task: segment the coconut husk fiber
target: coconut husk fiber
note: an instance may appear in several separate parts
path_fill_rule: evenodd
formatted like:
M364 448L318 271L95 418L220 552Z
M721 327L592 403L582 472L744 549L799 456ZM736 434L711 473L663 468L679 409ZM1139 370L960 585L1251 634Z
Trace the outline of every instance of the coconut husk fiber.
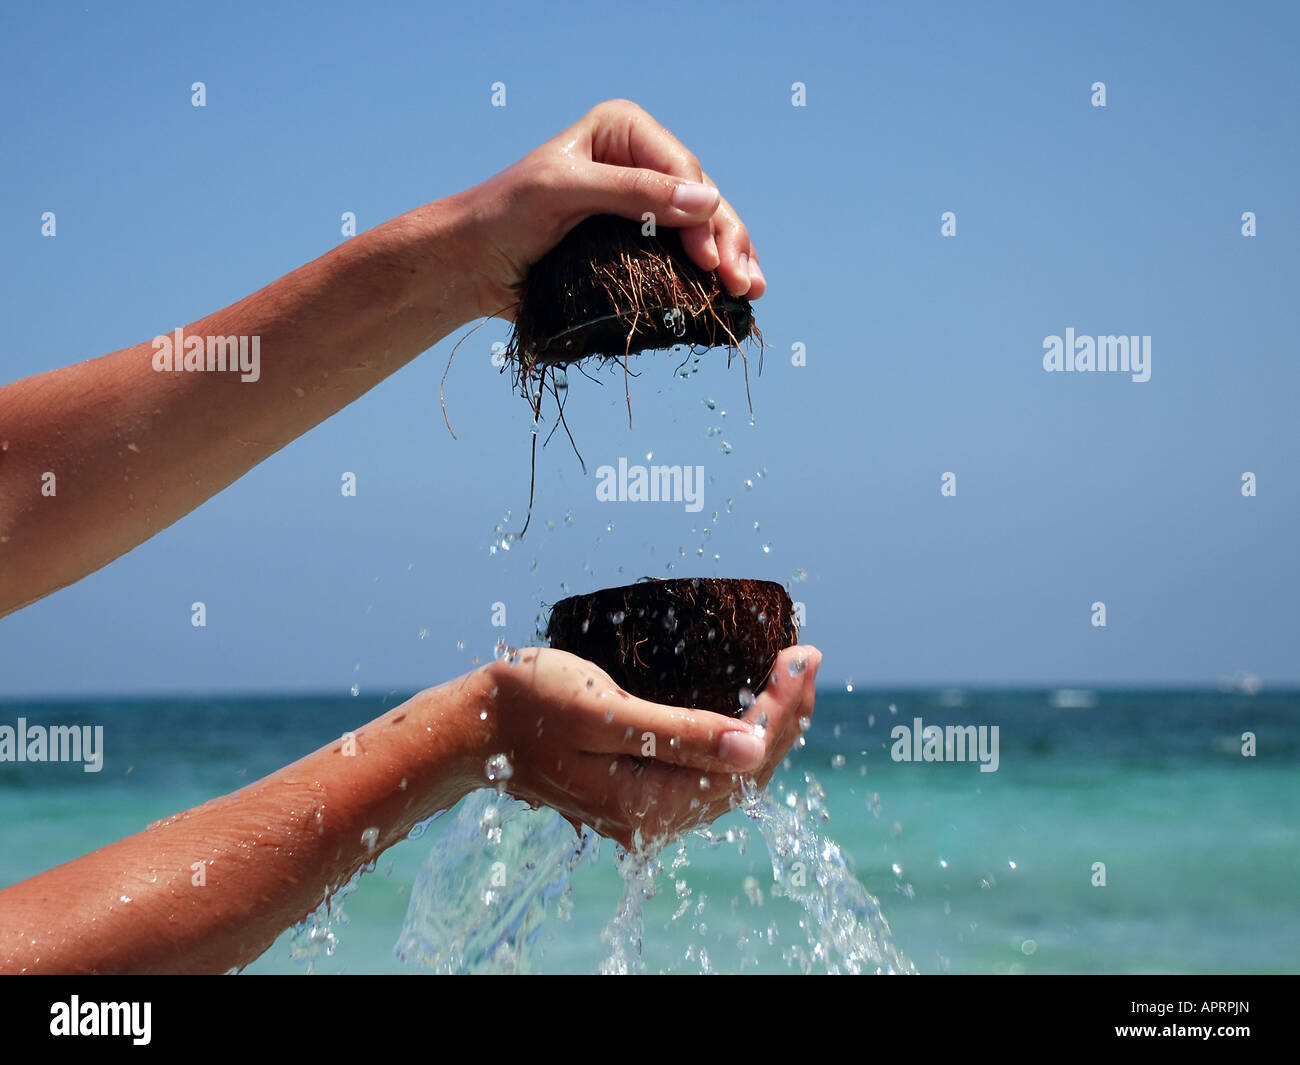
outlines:
M546 635L552 647L572 652L602 667L621 688L640 697L664 704L708 710L734 716L743 713L742 689L757 695L765 685L779 651L797 642L798 628L791 599L781 584L749 579L687 578L670 580L652 580L567 598L552 607Z
M531 400L536 392L529 386L538 371L591 358L625 360L631 354L681 345L738 349L750 336L762 343L748 299L729 296L716 272L702 269L685 254L678 229L658 228L655 235L642 235L642 223L610 215L597 215L582 221L528 271L506 355L516 366L516 383Z

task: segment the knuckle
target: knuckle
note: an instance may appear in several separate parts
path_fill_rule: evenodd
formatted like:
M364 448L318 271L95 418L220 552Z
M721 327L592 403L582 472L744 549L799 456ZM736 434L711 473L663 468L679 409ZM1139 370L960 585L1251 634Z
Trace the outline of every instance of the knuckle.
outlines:
M599 117L628 115L634 113L640 114L644 113L642 108L632 101L625 98L615 98L600 103L593 107L591 113Z

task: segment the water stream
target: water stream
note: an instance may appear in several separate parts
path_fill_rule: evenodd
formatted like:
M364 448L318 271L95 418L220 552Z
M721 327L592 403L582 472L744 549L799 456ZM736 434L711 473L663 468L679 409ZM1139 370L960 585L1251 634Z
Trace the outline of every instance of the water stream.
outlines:
M597 861L601 845L614 847L622 894L601 935L603 955L598 971L606 975L647 972L644 956L647 937L646 905L671 881L679 904L670 920L687 922L689 943L675 969L713 973L708 922L715 912L720 920L730 916L725 902L692 889L686 878L692 849L736 847L742 855L750 837L746 829L700 830L657 855L627 851L584 830L580 839L563 817L545 808L536 810L490 788L469 795L427 858L415 884L395 952L407 963L438 973L545 972L545 951L572 914L572 877L581 865ZM769 791L746 788L741 807L767 847L771 863L770 896L791 899L802 910L797 932L783 931L775 920L758 936L739 933L736 946L749 966L770 968L776 958L795 971L837 973L912 973L916 969L895 945L879 904L857 881L838 846L816 826L827 817L821 786L807 773L802 791L788 790L779 803ZM744 892L751 906L762 906L763 887L752 876L744 879Z

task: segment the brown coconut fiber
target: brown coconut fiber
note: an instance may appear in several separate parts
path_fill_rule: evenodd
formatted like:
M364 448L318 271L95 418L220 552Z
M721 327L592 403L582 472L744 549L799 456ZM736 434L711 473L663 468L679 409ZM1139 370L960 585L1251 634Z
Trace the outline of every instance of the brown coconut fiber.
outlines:
M576 654L602 667L620 687L635 695L655 702L739 716L766 684L779 651L797 642L798 627L789 595L779 583L749 579L689 578L669 580L648 579L636 584L567 598L553 606L546 634L551 646Z
M526 280L506 357L517 365L517 383L524 385L541 366L571 364L587 358L619 359L651 349L668 349L680 345L740 349L741 342L751 337L761 340L748 299L728 295L715 271L703 270L686 255L677 229L658 229L654 235L642 235L642 223L608 214L586 218L531 268Z

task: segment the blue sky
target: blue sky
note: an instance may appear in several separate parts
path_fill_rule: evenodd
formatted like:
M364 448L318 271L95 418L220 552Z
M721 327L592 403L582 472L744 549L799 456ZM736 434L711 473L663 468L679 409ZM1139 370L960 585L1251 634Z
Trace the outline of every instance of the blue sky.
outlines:
M456 335L128 557L0 623L0 695L258 690L406 692L464 672L500 639L526 641L540 609L566 595L650 576L710 574L790 581L831 684L1200 684L1246 670L1275 685L1300 682L1297 294L1297 16L1294 4L608 5L606 4L133 6L7 5L0 17L1 382L139 342L236 300L340 242L339 214L354 210L360 229L489 177L609 97L635 99L695 151L750 227L770 288L755 309L768 346L750 425L741 373L714 352L685 380L668 353L640 358L629 431L620 376L573 380L567 411L589 474L559 437L540 455L534 528L508 552L488 552L497 523L519 528L528 499L529 410L489 362L509 327L491 322L463 342L448 380L453 441L438 408L438 384ZM652 461L705 466L705 507L596 501L596 466ZM1151 379L1044 371L1043 339L1066 332L1151 336ZM57 237L41 237L41 212L57 212ZM490 107L492 82L507 83L507 107ZM207 107L189 105L193 81L206 82ZM942 212L956 212L957 236L940 236ZM342 472L357 474L356 498L339 493ZM206 628L189 624L193 601L206 603ZM1258 236L1241 236L1242 212L1256 213ZM793 82L807 84L807 107L791 106ZM1106 603L1107 627L1092 626L1093 602ZM1257 496L1242 497L1243 472L1257 475ZM943 473L956 473L957 495L940 495ZM1095 81L1106 83L1106 107L1090 104ZM496 602L507 604L506 628L490 624Z

